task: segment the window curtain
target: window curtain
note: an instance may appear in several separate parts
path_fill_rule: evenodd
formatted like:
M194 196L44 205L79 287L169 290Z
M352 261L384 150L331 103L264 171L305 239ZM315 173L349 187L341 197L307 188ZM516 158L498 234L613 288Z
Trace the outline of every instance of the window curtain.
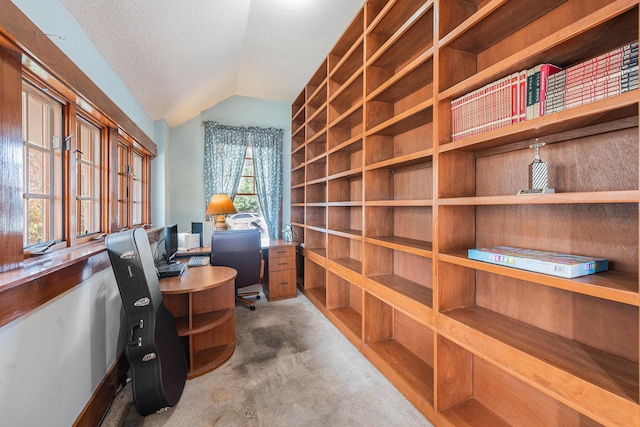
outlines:
M258 197L263 216L266 222L270 238L275 239L279 238L280 232L280 209L283 192L282 179L283 169L282 162L283 140L284 131L280 129L273 129L249 128L248 132L250 145L252 146L255 178Z
M250 143L253 151L254 172L259 204L266 223L269 237L273 239L279 238L280 232L280 207L283 194L282 181L282 157L284 130L280 129L250 127L250 128L227 126L212 122L205 121L204 174L204 187L205 207L213 194L226 193L234 200L241 176L246 148Z
M204 189L205 207L207 206L212 195L222 193L228 194L234 200L241 177L245 154L248 144L248 139L244 128L221 125L215 122L204 122L205 128L204 165Z

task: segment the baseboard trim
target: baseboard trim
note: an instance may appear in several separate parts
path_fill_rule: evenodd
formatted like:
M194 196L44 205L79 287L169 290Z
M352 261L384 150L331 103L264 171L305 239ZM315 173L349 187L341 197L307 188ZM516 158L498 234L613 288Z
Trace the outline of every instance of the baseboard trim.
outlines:
M110 370L105 376L80 414L73 425L76 426L97 426L108 409L111 402L115 394L120 386L126 378L129 365L123 352L119 357Z

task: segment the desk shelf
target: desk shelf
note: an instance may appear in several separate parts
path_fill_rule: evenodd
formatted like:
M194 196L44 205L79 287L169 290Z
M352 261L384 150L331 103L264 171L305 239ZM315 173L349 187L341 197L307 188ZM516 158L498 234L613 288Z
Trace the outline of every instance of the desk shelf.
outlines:
M188 378L194 378L217 368L230 358L235 348L235 291L234 287L236 270L225 267L191 267L181 276L160 281L164 303L176 320L176 327L189 361Z

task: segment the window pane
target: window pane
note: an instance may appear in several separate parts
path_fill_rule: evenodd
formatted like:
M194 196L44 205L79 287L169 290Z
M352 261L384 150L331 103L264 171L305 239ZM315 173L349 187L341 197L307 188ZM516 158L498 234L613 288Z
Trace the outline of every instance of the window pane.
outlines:
M237 195L233 202L237 212L241 212L258 213L260 212L258 200L257 196L254 195L248 196Z
M78 204L78 235L88 234L95 230L93 223L94 211L93 206L95 205L89 200L81 200Z
M88 197L92 196L93 169L92 165L81 164L79 168L78 194L83 197Z
M253 160L251 159L245 159L242 172L241 175L246 176L254 176L253 164Z
M118 199L118 211L116 221L117 228L120 228L128 225L128 210L127 206L128 202L127 198L128 188L128 176L127 172L128 158L128 147L120 142L118 144L118 159L117 163L118 183L117 195Z
M64 174L62 148L63 130L62 104L25 82L23 86L22 123L24 166L24 216L23 243L24 247L56 240L61 240L64 236L64 223L63 198Z
M127 213L127 202L125 201L118 201L118 213L119 217L117 225L118 227L122 227L126 226L127 222L126 223Z
M77 181L78 200L77 201L77 213L78 223L77 234L81 236L86 234L99 232L101 228L100 219L101 208L100 200L101 196L100 155L100 141L101 129L78 117L77 131L78 137L77 141L79 153L77 153L76 159L78 172Z
M47 213L48 204L42 199L25 199L26 220L27 232L25 246L35 245L35 244L47 242L50 240L48 233L47 220L48 220Z
M253 177L242 177L240 181L240 182L237 193L240 194L253 194L255 193L254 188L254 181Z
M48 108L49 106L42 102L43 101L34 97L29 97L28 106L28 119L27 117L28 127L27 140L29 143L37 145L41 147L47 147L48 137L48 132L49 128L46 120Z
M134 225L137 225L142 223L142 204L138 203L134 203L132 209L133 216L132 221Z
M133 185L131 198L132 206L132 225L138 225L142 223L143 182L144 175L143 166L143 157L139 154L133 151L132 156L133 161L132 164L132 179Z
M50 180L51 176L50 171L51 158L50 154L33 149L27 149L27 157L28 185L28 193L32 193L44 195L48 195L50 190Z

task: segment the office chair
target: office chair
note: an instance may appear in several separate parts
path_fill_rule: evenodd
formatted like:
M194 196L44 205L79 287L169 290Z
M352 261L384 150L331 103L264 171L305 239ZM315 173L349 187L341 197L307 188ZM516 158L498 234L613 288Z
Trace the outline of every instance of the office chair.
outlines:
M212 234L211 257L210 265L231 267L237 271L237 276L235 282L236 302L240 302L248 306L251 310L255 310L255 304L245 297L256 296L256 300L260 298L260 292L251 292L239 293L239 288L259 283L261 278L262 261L261 240L260 230L252 229L245 230L231 230L223 231L217 230Z

